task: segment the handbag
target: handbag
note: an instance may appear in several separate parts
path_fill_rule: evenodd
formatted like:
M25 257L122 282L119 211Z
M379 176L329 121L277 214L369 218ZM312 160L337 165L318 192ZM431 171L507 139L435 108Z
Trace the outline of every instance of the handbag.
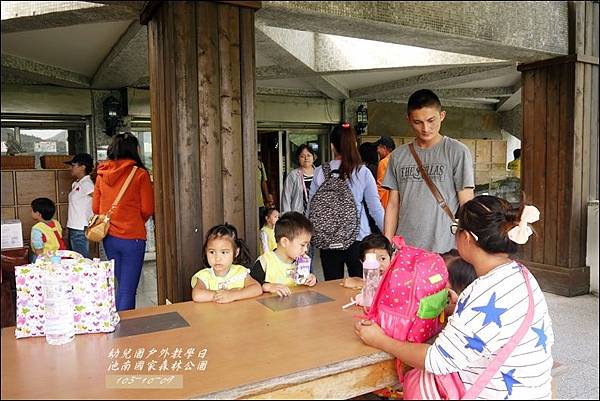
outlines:
M494 376L517 346L523 338L530 327L534 317L534 305L533 294L529 278L529 272L524 266L520 265L522 273L524 277L528 292L528 308L527 315L516 333L509 342L505 344L491 361L488 367L481 373L468 391L466 391L463 383L458 373L452 373L445 375L435 375L423 369L413 369L405 374L404 383L404 399L442 400L440 399L476 399L481 392Z
M73 298L72 311L74 319L74 329L76 334L104 333L113 332L120 320L115 303L115 291L114 260L104 261L87 259L74 251L59 251L52 253L61 257L62 273L66 275L73 288ZM29 337L45 336L45 322L46 312L43 288L43 280L49 270L53 268L49 254L37 258L35 263L15 267L16 295L17 304L16 309L16 324L15 335L17 339Z
M430 190L436 200L438 204L450 218L452 222L455 222L455 217L453 213L449 208L442 195L437 187L433 182L427 173L423 166L422 162L420 158L416 152L414 147L414 143L409 143L409 149L411 153L417 164L420 173L426 184Z
M110 222L111 216L131 182L138 167L135 165L121 188L110 209L106 214L95 214L91 217L85 230L85 236L89 241L98 242L102 241L106 236L110 227Z

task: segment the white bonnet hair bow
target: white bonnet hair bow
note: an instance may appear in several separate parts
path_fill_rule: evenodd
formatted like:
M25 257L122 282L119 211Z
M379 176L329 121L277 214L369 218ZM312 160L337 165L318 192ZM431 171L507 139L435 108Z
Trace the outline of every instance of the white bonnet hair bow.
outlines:
M533 232L528 224L533 223L539 220L540 216L540 211L536 207L531 205L526 205L523 210L520 221L517 226L513 227L508 233L509 239L518 244L523 244L527 243L529 236L531 236Z

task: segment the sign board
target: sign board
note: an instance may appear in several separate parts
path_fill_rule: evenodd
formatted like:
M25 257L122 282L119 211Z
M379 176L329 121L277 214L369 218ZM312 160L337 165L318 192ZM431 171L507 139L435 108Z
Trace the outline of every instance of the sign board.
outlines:
M56 153L57 151L57 143L55 142L45 142L41 141L43 142L38 142L34 143L34 149L35 153Z
M23 243L22 226L20 220L1 220L1 250L7 249L23 247Z

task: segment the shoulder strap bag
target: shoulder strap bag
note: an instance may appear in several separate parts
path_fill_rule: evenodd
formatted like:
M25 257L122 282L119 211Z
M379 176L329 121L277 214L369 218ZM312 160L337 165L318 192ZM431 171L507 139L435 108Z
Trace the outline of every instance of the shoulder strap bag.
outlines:
M455 221L455 217L453 213L448 206L438 188L433 182L425 170L421 160L416 151L414 147L414 143L409 143L409 149L411 153L417 164L421 176L430 190L439 205L453 222Z
M106 214L96 214L91 217L85 231L86 238L90 241L95 242L101 242L106 236L110 227L110 222L111 216L131 182L138 168L135 165L121 188L110 209Z

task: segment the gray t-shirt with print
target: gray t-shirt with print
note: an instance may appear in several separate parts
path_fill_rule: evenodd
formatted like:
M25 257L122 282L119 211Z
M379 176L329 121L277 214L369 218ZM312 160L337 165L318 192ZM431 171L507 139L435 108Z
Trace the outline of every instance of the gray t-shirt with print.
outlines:
M407 244L439 253L446 252L455 247L455 240L450 230L451 220L438 204L430 190L420 175L417 164L409 150L408 143L394 150L391 155L382 185L390 189L399 191L400 198L399 215L399 220L396 234L403 236ZM470 187L474 187L474 177L472 157L468 148L459 141L445 136L439 143L430 148L424 149L415 146L417 153L421 159L425 169L443 196L450 209L454 214L458 210L459 204L457 192Z

